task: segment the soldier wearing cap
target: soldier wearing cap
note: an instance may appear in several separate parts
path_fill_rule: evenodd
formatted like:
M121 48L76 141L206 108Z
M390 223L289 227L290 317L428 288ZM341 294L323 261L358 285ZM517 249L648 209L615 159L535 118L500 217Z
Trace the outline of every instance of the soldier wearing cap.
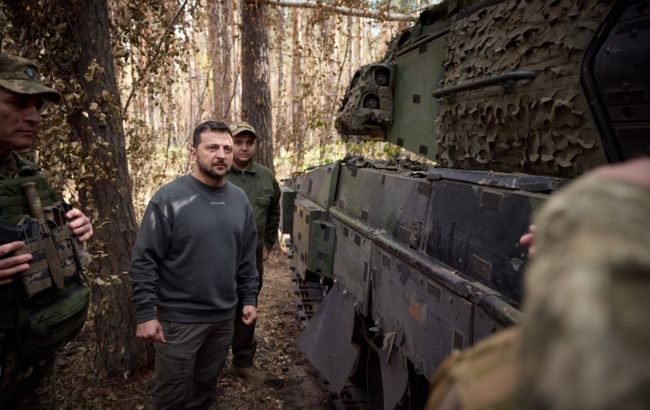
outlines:
M231 128L233 135L233 163L227 179L245 191L255 213L255 221L258 233L257 248L257 267L259 275L259 288L261 291L263 274L263 263L277 240L277 233L279 225L280 211L279 205L280 193L279 186L272 172L267 168L254 161L259 136L251 124L243 121L232 124ZM256 349L257 343L254 336L255 325L249 326L243 325L241 318L237 317L235 323L235 329L232 346L233 356L233 364L232 369L235 374L253 383L262 383L265 378L262 371L253 366L253 359Z
M30 269L30 264L35 262L31 253L23 253L17 256L13 253L22 249L27 245L22 241L11 241L7 243L0 243L0 408L52 408L54 404L54 373L55 351L35 362L28 361L17 353L16 336L16 315L18 303L17 275ZM36 63L30 60L7 54L0 54L0 186L10 186L13 179L40 176L39 168L22 157L18 152L29 150L37 136L38 128L42 120L41 111L46 101L57 103L61 98L58 92L42 84ZM79 241L87 241L94 234L90 220L79 209L72 209L65 214L70 229ZM0 210L1 220L9 220L12 208L8 205ZM4 199L4 192L0 188L0 198Z

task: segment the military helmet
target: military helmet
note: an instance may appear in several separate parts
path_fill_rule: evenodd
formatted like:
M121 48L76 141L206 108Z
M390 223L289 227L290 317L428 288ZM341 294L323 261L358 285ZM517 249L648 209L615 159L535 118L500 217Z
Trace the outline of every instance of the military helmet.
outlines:
M232 134L233 138L239 134L246 132L251 133L255 138L259 138L259 137L252 125L247 122L243 121L239 121L241 122L236 122L231 125L230 127Z
M60 101L61 96L56 90L46 87L41 81L37 63L31 60L8 54L0 53L0 87L15 93L25 95L40 95L44 98L56 103Z

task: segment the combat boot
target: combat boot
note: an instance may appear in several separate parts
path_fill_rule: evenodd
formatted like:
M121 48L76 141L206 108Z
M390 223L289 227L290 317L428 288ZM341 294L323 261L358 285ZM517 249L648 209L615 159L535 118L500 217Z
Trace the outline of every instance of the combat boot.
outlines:
M247 381L248 383L256 385L260 385L264 383L267 378L265 373L260 369L253 365L248 367L241 367L231 366L231 370L232 374Z

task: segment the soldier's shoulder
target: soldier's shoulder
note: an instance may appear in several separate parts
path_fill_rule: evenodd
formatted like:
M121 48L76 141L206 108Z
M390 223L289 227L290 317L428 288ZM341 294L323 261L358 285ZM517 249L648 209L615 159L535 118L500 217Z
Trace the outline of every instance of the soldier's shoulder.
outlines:
M13 155L19 168L27 168L32 169L36 171L40 171L42 169L37 164L29 160L23 156L19 154L14 152Z
M37 165L15 152L12 152L8 158L0 161L0 178L5 179L10 179L19 176L30 176L40 174L41 168Z
M254 162L253 165L255 169L255 173L256 172L264 176L269 176L273 178L274 178L274 175L272 171L267 167L257 162Z
M230 180L226 179L226 187L233 195L244 198L247 202L248 200L245 190L239 186L234 182Z
M505 409L516 408L515 401L520 369L517 359L517 353L520 340L520 331L516 328L512 328L500 332L480 342L471 349L453 354L441 365L432 378L432 390L426 410L439 410L451 408L468 409L475 409L479 408L488 409Z
M268 168L260 164L255 162L253 166L256 166L256 172L260 178L262 178L269 187L272 185L276 187L273 189L279 192L278 183L276 178L273 172Z

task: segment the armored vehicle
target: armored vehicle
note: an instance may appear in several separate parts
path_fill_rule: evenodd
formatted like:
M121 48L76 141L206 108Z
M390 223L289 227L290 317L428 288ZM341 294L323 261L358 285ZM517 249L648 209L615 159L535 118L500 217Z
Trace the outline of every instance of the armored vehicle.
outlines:
M343 389L350 379L367 388L370 409L421 406L432 374L448 355L518 321L527 252L517 241L526 232L534 210L565 181L601 164L650 154L650 1L499 0L452 0L424 9L416 23L393 39L383 60L360 68L349 85L335 123L343 139L385 140L437 163L429 166L406 160L380 161L351 156L331 164L315 167L287 181L283 191L282 231L291 235L292 264L297 283L308 298L318 301L321 288L325 295L302 335L298 345L335 391Z

